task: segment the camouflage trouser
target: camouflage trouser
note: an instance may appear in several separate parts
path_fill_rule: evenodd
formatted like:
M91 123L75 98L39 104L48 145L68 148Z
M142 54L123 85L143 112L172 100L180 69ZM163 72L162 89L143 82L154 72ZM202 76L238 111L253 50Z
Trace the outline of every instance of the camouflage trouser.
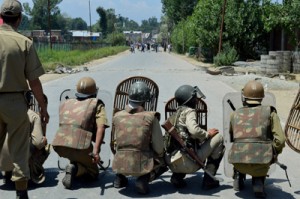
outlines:
M43 165L50 153L50 143L43 148L41 149L40 150L35 148L32 152L31 156L29 160L29 164L31 180L35 183L38 184L42 183L45 180L44 171Z

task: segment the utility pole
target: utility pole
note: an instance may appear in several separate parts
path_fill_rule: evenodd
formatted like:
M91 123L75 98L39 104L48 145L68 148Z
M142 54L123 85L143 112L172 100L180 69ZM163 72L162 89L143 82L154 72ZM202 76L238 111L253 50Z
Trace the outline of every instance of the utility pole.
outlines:
M89 1L89 15L90 29L90 35L92 35L92 31L91 22L91 13L90 0Z
M51 26L50 13L51 9L50 8L50 0L48 0L48 23L49 35L50 39L49 37L50 41L49 39L50 44L50 48L52 51L52 43L51 39L52 35L51 30Z
M224 3L222 9L222 18L220 27L220 31L219 46L218 53L220 53L222 48L222 39L223 31L224 19L226 6L227 0L224 0Z

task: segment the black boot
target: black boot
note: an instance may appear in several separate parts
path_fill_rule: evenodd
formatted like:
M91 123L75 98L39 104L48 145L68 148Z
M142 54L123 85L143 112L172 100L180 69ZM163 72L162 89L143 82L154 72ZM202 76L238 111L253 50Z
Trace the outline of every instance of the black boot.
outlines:
M187 185L184 179L184 177L187 175L184 173L173 173L171 177L171 182L174 186L176 188L182 188L186 186Z
M219 181L215 180L212 178L206 173L204 173L203 181L202 185L202 189L204 190L208 190L216 188L220 186L220 185Z
M17 190L16 193L16 199L29 199L28 196L27 190L23 190L21 191Z
M160 176L167 171L168 171L168 167L166 166L162 166L160 167L159 167L155 169L150 172L150 179L149 181L151 182L156 179Z
M252 177L252 180L253 190L256 198L265 198L266 196L264 186L265 177Z
M13 183L11 179L12 175L12 171L5 171L4 173L3 180L3 184L12 184Z
M135 186L137 191L139 194L143 194L144 195L149 193L149 188L148 186L150 178L150 174L148 172L148 174L138 177L136 180Z
M220 185L219 181L215 180L208 175L209 174L205 173L204 174L202 185L202 189L204 190L208 190L216 188L220 186ZM215 176L218 169L221 161L223 157L223 153L218 159L214 159L210 157L207 158L207 162L206 167L209 165L214 167L214 171L211 174Z
M121 174L116 174L116 176L114 182L114 187L117 188L121 188L126 187L128 183L128 179L126 178L127 177Z
M235 191L240 191L244 189L244 182L246 178L246 175L241 173L235 169L234 168L234 173L233 177L234 181L233 183L233 187Z
M68 166L67 164L65 171L65 175L63 179L62 178L62 182L66 189L71 189L72 187L72 185L74 178L76 175L78 169L76 165L74 164L69 164Z

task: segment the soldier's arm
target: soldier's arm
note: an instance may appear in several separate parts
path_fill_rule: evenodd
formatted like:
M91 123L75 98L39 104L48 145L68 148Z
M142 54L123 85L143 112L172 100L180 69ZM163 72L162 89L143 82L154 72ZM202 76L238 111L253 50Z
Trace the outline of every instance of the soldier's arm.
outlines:
M201 143L203 140L210 138L210 136L208 132L200 127L197 122L196 118L196 114L195 110L190 109L186 115L186 126L191 135L192 138L195 139L199 139Z
M47 109L47 103L45 102L45 98L44 98L42 85L39 79L40 78L37 78L33 80L28 80L28 82L30 86L31 90L32 90L35 97L38 102L39 106L41 110L40 112L41 116L41 121L45 123L48 123L49 121L49 115Z
M278 155L280 152L281 154L283 147L284 149L286 138L283 131L282 127L280 123L280 120L276 112L274 110L271 114L271 129L273 136L273 146L275 149Z
M108 126L109 127L104 106L100 105L98 105L96 115L96 123L97 127L95 143L93 150L94 158L94 162L99 163L100 163L100 158L99 154L101 150L101 146L103 142L105 135L105 130Z

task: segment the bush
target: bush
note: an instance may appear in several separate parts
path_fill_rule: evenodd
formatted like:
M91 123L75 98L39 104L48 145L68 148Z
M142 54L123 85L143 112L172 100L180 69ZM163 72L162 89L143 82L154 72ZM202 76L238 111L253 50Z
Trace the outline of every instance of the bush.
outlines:
M234 62L238 60L238 55L236 50L232 47L225 47L223 51L217 54L213 59L215 65L218 66L228 66L233 65Z

